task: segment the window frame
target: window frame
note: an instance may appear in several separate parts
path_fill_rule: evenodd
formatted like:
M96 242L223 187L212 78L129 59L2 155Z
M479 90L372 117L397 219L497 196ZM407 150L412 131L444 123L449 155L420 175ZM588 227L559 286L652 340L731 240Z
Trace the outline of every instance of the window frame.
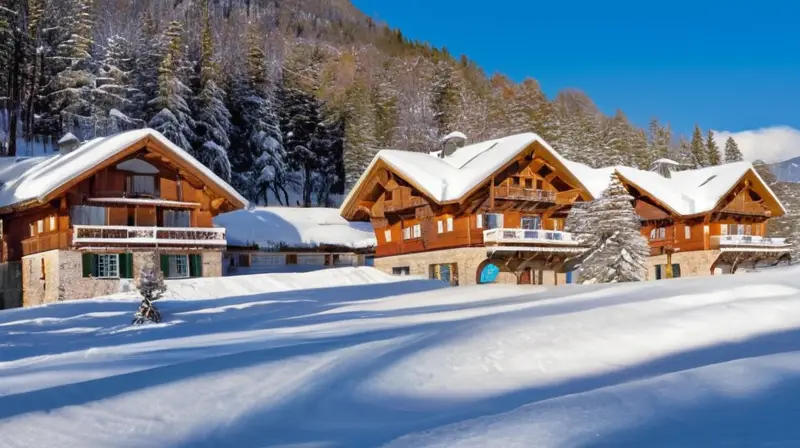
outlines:
M37 234L41 234L45 232L44 227L44 219L39 219L37 222Z
M438 220L437 223L437 230L439 234L445 233L444 232L444 221L440 220Z
M413 231L413 239L416 239L421 238L422 234L421 230L421 226L420 224L416 224L412 227Z
M411 227L407 227L403 228L403 239L406 240L410 240L412 239L411 234Z
M56 231L57 229L57 224L56 215L52 215L49 217L50 231Z
M165 278L174 279L183 279L191 277L189 254L168 254L168 272ZM174 273L179 274L178 271L179 264L178 261L180 259L184 260L185 264L185 275L171 275Z
M392 234L390 229L386 229L388 230L384 230L384 236L385 242L389 243L392 242Z
M446 229L447 227L447 232L453 232L454 230L454 218L452 217L447 217L447 224Z
M102 279L116 279L120 278L120 271L119 254L96 254L97 259L95 264L96 274L95 278ZM113 259L114 261L114 268L115 272L110 272L105 275L101 275L101 269L103 266L103 261L104 259L109 261ZM108 269L110 264L105 268Z
M691 238L691 226L684 225L684 236L686 240L690 240Z

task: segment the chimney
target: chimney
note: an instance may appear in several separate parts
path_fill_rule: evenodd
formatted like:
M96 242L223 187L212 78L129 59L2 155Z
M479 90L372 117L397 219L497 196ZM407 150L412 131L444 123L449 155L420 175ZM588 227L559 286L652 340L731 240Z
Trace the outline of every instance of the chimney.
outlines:
M663 158L655 161L650 167L650 171L655 172L659 174L665 178L671 178L671 172L680 170L680 164L670 159Z
M63 154L67 154L71 152L80 146L81 142L75 135L71 133L66 133L58 142L59 151Z
M455 152L459 148L465 146L467 139L466 135L460 132L456 131L449 134L442 138L440 142L442 146L442 149L438 155L442 158L449 156Z

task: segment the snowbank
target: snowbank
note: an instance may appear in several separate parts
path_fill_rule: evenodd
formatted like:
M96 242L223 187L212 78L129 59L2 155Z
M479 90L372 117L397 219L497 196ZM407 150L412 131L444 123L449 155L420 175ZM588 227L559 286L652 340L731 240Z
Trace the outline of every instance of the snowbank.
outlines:
M159 303L167 322L133 329L128 324L135 301L103 299L0 312L0 432L3 446L137 447L142 446L388 446L392 447L719 446L794 446L799 438L800 392L800 269L791 268L738 276L670 280L637 284L557 287L489 286L452 288L430 281L403 281L363 268L281 276L189 280L170 283L170 297Z
M305 248L323 245L339 246L355 249L369 248L376 246L376 240L370 223L350 223L340 216L338 209L326 208L258 207L249 210L240 210L220 215L214 218L214 225L226 228L228 245L245 246L256 244L263 249L282 245L294 248Z

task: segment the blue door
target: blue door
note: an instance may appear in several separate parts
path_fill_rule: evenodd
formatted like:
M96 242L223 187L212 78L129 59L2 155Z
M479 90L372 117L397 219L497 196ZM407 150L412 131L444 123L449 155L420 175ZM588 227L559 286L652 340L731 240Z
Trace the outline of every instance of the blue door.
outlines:
M493 283L495 282L497 278L500 271L496 265L492 264L487 264L482 270L480 276L480 284Z

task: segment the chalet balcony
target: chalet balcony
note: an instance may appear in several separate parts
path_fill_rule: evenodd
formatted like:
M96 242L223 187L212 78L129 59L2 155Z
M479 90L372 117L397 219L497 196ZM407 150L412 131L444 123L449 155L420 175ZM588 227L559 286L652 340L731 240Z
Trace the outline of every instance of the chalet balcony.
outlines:
M560 231L519 229L501 228L484 230L484 244L489 245L495 245L510 244L517 245L521 244L526 245L559 246L580 246L577 238L571 233Z
M22 241L22 256L25 256L37 253L68 248L72 245L73 232L67 230L67 231L45 234L30 238Z
M788 250L792 245L787 243L785 238L776 238L745 235L725 235L721 236L711 236L711 249L730 250L757 251L777 251Z
M393 200L385 203L384 208L385 212L394 212L411 209L428 205L425 199L420 197L416 197L412 196Z
M517 186L500 185L494 187L494 195L496 199L518 200L523 201L538 202L556 204L556 193L552 191L533 189L529 189Z
M160 245L183 246L223 246L227 244L224 228L181 228L159 227L109 226L83 225L75 225L72 238L74 245L82 245L111 244L130 245Z

